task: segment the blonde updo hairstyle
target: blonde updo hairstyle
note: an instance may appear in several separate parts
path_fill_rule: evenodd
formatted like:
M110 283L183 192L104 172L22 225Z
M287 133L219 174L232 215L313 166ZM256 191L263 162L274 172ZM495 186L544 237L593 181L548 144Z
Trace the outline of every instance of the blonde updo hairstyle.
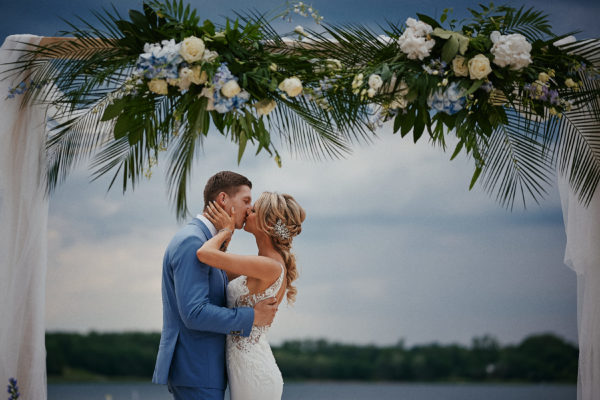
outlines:
M285 263L286 271L286 280L287 300L288 304L292 304L295 300L297 289L291 284L298 276L295 257L291 251L292 241L294 237L301 233L301 225L307 215L304 210L291 195L271 192L263 192L254 205L254 209L257 214L257 227L267 234L271 239L276 250L282 257ZM279 219L289 233L289 237L285 238L278 234L274 228Z

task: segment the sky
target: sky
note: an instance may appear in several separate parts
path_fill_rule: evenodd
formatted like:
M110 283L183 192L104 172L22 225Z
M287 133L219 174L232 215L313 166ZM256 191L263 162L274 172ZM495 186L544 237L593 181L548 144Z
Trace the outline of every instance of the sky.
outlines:
M550 332L577 343L576 276L563 262L566 241L558 191L553 186L541 204L506 211L478 186L468 191L474 163L462 155L450 162L450 154L422 139L417 144L393 134L390 125L383 126L373 143L356 145L352 154L341 160L315 161L297 158L282 150L283 165L280 169L270 157L247 150L241 164L237 164L237 147L215 131L211 131L193 172L189 198L193 214L201 211L203 184L218 170L234 170L252 179L254 199L264 190L291 193L308 212L301 235L293 240L299 271L297 302L292 306L282 305L269 335L273 344L291 339L320 338L347 343L387 345L403 341L408 345L433 342L469 344L473 337L489 334L506 344L515 343L532 334ZM162 322L160 283L163 251L179 226L167 195L161 163L151 178L123 196L119 188L107 193L108 177L90 183L90 173L83 164L51 197L49 210L46 321L48 331L160 331ZM67 26L60 19L74 20L76 15L91 21L88 10L110 6L108 1L0 1L3 12L0 18L0 40L15 32L51 36ZM311 3L330 22L371 24L402 21L418 12L436 17L448 6L460 17L478 2L460 1L321 1ZM548 12L557 34L581 30L577 38L600 37L596 18L600 5L590 1L529 1L523 4ZM190 2L207 18L215 19L249 7L247 1L198 2ZM256 253L256 243L247 232L236 232L229 251L247 254ZM297 25L311 26L311 20L295 17L291 24L276 23L282 33ZM266 11L281 5L281 1L253 1L255 9ZM140 7L139 1L118 1L118 10Z

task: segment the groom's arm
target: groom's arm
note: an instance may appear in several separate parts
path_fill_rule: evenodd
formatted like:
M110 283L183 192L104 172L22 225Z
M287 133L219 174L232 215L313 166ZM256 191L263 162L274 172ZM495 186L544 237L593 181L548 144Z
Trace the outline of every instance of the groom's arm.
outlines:
M187 237L179 246L172 259L173 275L177 305L181 317L186 327L190 329L227 334L238 334L246 337L250 334L254 320L254 309L247 307L243 307L231 309L211 304L209 300L209 274L211 267L199 262L195 251L202 245L202 241L196 237Z

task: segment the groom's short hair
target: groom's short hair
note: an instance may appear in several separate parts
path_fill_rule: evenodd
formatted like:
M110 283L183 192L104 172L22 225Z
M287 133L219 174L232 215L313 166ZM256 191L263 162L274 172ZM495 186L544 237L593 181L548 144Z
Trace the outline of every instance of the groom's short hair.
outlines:
M210 202L216 200L218 193L224 192L233 197L239 190L241 186L247 186L252 189L252 184L250 180L243 175L230 171L221 171L210 177L206 184L204 191L204 207L206 208Z

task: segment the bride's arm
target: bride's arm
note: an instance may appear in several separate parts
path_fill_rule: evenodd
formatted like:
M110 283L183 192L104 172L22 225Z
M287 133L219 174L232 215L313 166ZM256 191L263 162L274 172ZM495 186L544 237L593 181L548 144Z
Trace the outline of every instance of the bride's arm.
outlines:
M222 230L221 232L205 243L196 253L198 258L201 262L213 267L221 269L227 272L229 277L231 274L236 276L243 275L265 281L275 281L281 272L281 267L276 261L270 258L262 256L244 255L225 253L219 250L220 244L228 233Z
M276 279L281 272L281 267L278 262L270 258L262 256L258 256L240 255L222 252L220 249L224 243L228 243L233 235L234 225L234 218L227 215L223 209L215 207L211 204L210 206L213 216L220 219L220 221L216 221L218 226L225 226L218 233L209 240L205 242L201 248L197 250L197 256L200 261L213 267L221 269L227 272L228 278L233 275L234 276L244 275L266 281L272 281Z

